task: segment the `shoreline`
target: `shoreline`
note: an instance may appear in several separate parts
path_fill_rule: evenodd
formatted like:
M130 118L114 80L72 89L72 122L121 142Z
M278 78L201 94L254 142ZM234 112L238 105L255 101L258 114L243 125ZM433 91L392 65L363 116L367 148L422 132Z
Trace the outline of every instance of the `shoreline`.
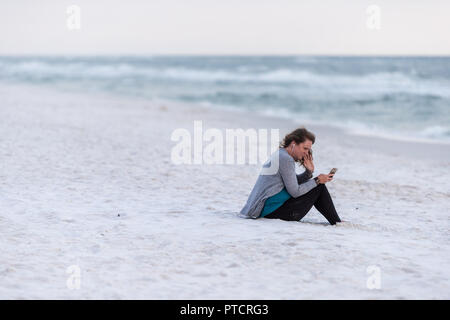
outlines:
M369 141L375 145L379 151L385 143L393 155L401 155L394 149L399 149L408 156L416 156L422 159L437 158L443 157L450 160L450 142L446 142L432 139L415 137L410 139L402 136L393 135L387 138L384 134L373 132L362 132L352 131L342 126L331 124L326 124L308 120L298 121L295 119L284 116L278 116L274 114L254 113L249 110L223 106L208 106L192 103L166 100L158 98L154 99L130 95L124 95L119 93L94 90L87 93L89 96L96 97L114 98L120 101L136 101L141 103L167 105L175 106L178 108L191 108L195 110L208 110L226 114L229 113L257 118L257 123L263 122L267 123L266 119L278 123L291 123L293 128L300 126L310 127L319 132L328 133L333 130L333 134L339 134L347 138L352 138L362 145L363 140ZM86 93L77 88L53 88L46 86L42 86L31 84L10 84L0 83L0 89L5 88L19 89L24 88L48 91L49 93L54 92L81 95ZM410 152L415 144L422 152Z
M286 133L300 126L304 126L316 134L316 138L320 138L320 134L327 135L337 135L339 140L346 139L351 140L360 147L367 149L368 152L380 152L384 151L393 156L400 156L421 159L442 161L449 160L446 162L450 163L450 144L438 141L421 141L413 140L409 141L395 138L389 138L378 136L374 136L367 134L353 133L341 127L333 125L327 125L292 119L280 116L259 114L247 110L243 110L224 108L220 108L212 106L195 106L194 104L176 103L171 104L183 108L193 108L197 110L202 109L223 114L224 118L231 118L234 116L244 116L245 119L240 118L240 123L245 123L245 126L241 126L243 129L252 128L252 122L258 124L258 128L279 128L282 139L281 129ZM165 104L171 103L162 100L157 103ZM255 121L249 121L250 118Z

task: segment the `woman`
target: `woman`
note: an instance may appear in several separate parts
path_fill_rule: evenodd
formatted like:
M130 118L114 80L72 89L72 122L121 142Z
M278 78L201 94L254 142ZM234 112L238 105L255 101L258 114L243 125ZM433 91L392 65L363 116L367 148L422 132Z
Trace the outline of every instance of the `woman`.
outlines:
M269 174L260 174L244 208L240 211L240 215L247 218L257 218L262 217L272 219L280 219L288 221L300 221L309 211L314 206L328 221L332 225L341 222L325 184L333 179L333 174L321 174L311 180L314 167L311 148L315 141L315 135L302 127L286 135L279 148L263 166L263 169L278 165L278 170ZM302 174L296 175L295 168L296 162L304 166L306 170Z

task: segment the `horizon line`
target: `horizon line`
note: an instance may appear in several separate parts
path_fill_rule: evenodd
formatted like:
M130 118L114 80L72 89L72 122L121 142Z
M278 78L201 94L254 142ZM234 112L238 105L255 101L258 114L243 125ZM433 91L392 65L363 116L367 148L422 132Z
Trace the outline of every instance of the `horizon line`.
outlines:
M240 54L234 53L0 53L0 57L68 57L81 56L92 57L96 56L109 57L125 56L134 57L148 57L171 56L176 56L208 57L283 57L427 57L446 58L450 57L450 53L444 54L374 54L332 53L334 54L318 53L309 54L301 53L238 53Z

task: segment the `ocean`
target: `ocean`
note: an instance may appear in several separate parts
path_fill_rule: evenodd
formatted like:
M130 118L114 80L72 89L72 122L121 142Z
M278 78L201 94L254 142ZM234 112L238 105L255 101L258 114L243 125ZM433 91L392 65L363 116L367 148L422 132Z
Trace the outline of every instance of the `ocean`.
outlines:
M320 56L65 56L1 56L0 61L0 84L22 84L54 87L61 90L76 90L81 94L98 91L122 95L135 96L158 101L175 101L217 108L248 109L256 113L292 118L302 122L338 126L357 134L381 136L386 138L450 143L450 57L352 57Z

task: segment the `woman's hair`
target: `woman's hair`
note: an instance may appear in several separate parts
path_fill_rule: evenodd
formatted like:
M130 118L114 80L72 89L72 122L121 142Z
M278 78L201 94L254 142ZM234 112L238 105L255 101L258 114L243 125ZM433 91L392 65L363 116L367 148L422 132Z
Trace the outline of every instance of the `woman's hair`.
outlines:
M314 145L315 139L315 135L303 127L301 127L297 129L286 135L284 139L280 142L280 148L285 148L290 145L293 140L296 144L304 143L306 140L310 140ZM300 159L296 161L301 165L303 165L303 159ZM311 153L312 155L312 151L311 149Z

